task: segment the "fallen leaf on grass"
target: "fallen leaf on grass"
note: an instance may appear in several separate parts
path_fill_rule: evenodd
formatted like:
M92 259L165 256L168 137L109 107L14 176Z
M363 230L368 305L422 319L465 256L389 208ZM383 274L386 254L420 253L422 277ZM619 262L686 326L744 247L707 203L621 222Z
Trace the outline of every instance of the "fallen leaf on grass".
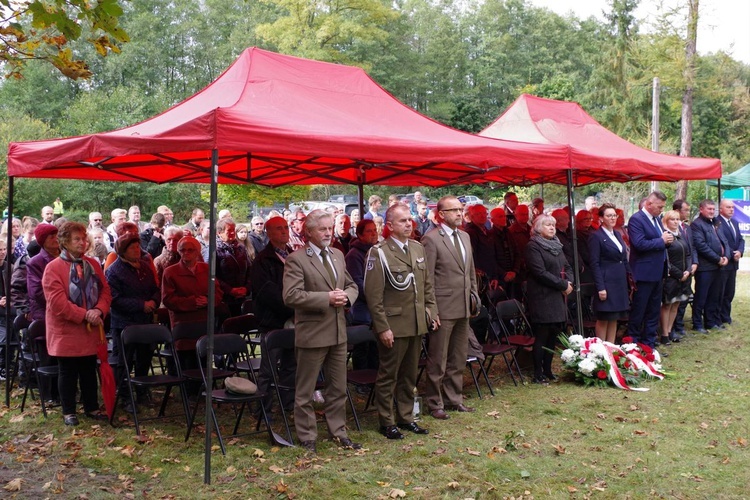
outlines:
M120 453L124 455L125 455L130 458L132 458L134 453L135 453L135 447L133 446L128 445L121 448Z
M566 449L561 445L557 444L559 445L553 445L553 449L554 449L556 454L558 455L562 455L566 453Z
M648 434L648 432L643 430L639 430L637 428L634 432L635 435L643 436L647 436Z
M490 452L504 454L508 453L508 452L505 448L497 446L493 446L493 447Z
M21 488L24 482L22 478L15 478L7 483L3 488L7 491L21 491Z
M730 462L730 461L729 457L725 457L722 461L721 463L725 465L729 464Z
M382 487L388 487L392 484L389 482L377 481L377 484Z
M636 405L630 405L629 408L630 411L635 411L639 410L639 407Z
M703 422L700 425L701 429L708 429L709 425L707 423Z
M270 467L269 465L269 470L275 473L284 473L285 471L285 469L276 465L271 465Z
M602 419L606 419L606 415L603 413L598 413L597 416L597 418Z
M275 485L275 490L280 493L286 493L288 489L288 486L284 483L283 478L280 482Z
M438 455L440 455L446 453L447 450L444 448L437 448L434 452L433 450L433 454Z
M479 451L471 450L470 448L466 448L466 450L469 455L476 456L481 456L481 454Z
M501 415L499 411L492 411L487 413L487 416L494 417Z
M446 484L447 487L455 490L459 488L459 483L455 481L452 481Z
M748 442L747 441L745 438L738 438L737 442L740 446L745 447L746 447Z
M391 498L402 498L406 497L406 492L403 490L397 489L393 488L395 489L391 489L388 495Z
M264 452L262 450L258 449L254 449L253 453L253 457L255 457L260 458L264 456Z
M579 490L576 487L572 486L568 486L567 488L569 493L575 493Z
M10 418L9 421L11 423L18 423L23 421L24 419L24 414L19 414Z

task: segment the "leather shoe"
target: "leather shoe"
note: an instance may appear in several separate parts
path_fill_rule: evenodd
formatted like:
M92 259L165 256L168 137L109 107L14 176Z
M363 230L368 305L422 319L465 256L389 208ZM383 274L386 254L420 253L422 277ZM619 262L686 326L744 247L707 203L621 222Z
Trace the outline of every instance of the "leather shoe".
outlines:
M446 420L450 418L450 416L446 413L444 409L437 409L430 412L431 416L436 419L442 420Z
M421 434L425 435L429 433L427 429L420 427L416 422L406 423L398 424L398 428L409 431L416 434Z
M451 405L445 406L445 409L450 411L465 412L475 412L475 408L468 407L462 404L458 404L460 405Z
M77 426L79 425L79 421L76 415L74 414L70 414L68 415L64 415L64 424L67 426Z
M388 439L396 440L397 439L403 439L404 436L398 429L395 425L391 425L387 426L380 426L380 433L384 435Z
M340 448L356 450L362 449L362 445L358 443L354 442L348 437L341 438L334 438L334 440Z
M313 440L310 440L306 441L302 441L300 444L301 447L305 449L305 450L314 454L318 453L317 452L316 447L316 442Z

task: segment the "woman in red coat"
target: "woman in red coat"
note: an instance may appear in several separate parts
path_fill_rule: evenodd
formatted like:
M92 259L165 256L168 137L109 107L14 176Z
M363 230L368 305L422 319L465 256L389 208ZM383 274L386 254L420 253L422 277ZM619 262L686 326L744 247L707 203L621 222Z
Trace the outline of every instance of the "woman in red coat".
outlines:
M97 349L104 317L108 314L111 300L110 290L99 263L84 255L87 245L87 231L84 225L74 222L66 222L60 228L58 238L61 249L61 255L49 263L45 269L42 281L47 306L46 313L46 341L49 354L57 358L59 370L58 384L65 424L75 426L79 423L76 413L76 391L79 386L86 416L96 419L106 419L106 415L99 411L97 387Z

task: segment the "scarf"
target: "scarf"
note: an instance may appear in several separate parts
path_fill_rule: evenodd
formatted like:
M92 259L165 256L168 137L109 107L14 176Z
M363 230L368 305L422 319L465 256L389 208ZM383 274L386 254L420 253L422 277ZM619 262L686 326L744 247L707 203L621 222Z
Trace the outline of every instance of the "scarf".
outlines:
M531 241L534 241L545 250L555 256L559 255L563 249L563 245L555 235L552 239L545 238L539 234L534 233L531 237Z
M92 266L87 260L80 258L76 259L69 254L64 248L61 252L60 257L63 261L70 263L69 284L68 291L70 300L78 306L88 309L93 307L98 303L100 285L98 277Z

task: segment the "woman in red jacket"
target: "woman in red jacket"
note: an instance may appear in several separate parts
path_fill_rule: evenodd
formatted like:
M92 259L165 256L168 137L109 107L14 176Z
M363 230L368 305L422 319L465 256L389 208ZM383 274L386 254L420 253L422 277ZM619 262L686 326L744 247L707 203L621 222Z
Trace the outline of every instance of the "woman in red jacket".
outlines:
M108 314L111 301L110 290L99 263L84 255L87 247L87 231L84 225L74 222L65 222L60 229L58 235L61 252L60 256L49 263L44 272L42 283L47 304L46 315L46 341L49 354L57 358L59 370L58 384L65 424L75 426L79 423L76 413L76 391L79 386L86 417L105 420L107 416L99 411L97 388L97 348L100 341L100 330L104 317Z

